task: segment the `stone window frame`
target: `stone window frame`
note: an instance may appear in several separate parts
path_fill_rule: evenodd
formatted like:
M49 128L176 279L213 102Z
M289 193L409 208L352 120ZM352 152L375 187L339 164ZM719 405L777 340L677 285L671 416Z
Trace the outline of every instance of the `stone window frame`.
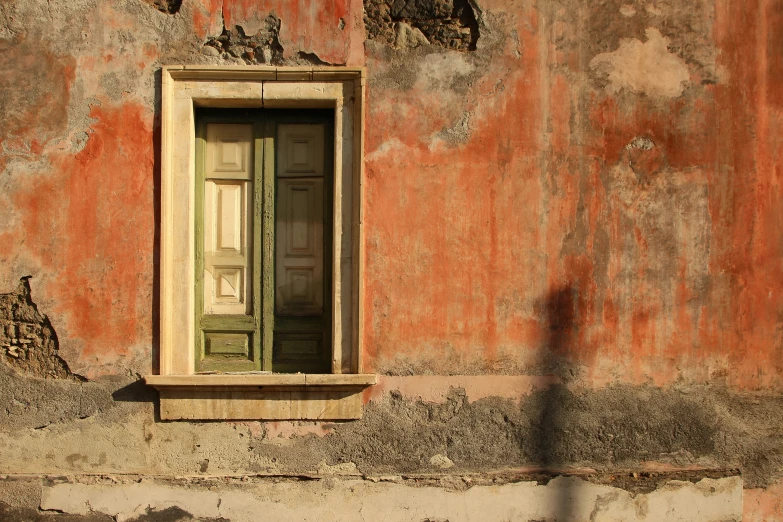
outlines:
M365 70L360 68L219 66L163 66L161 73L161 171L160 354L159 375L148 375L144 379L161 393L161 419L347 419L361 417L361 391L376 382L375 374L362 374L362 279L363 239L361 234ZM195 111L201 107L232 108L329 108L335 111L332 305L334 310L332 328L332 365L330 374L274 374L255 372L240 374L199 375L195 373L195 239L196 202L195 197Z

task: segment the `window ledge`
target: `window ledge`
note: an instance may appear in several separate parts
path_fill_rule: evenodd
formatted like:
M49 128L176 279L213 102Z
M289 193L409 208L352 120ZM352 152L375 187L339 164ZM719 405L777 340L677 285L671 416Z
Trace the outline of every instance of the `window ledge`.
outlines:
M166 387L226 387L245 387L272 386L276 387L351 386L367 387L376 384L377 378L375 374L276 374L249 373L245 374L204 374L182 375L149 375L145 377L146 383L158 389Z
M145 377L146 383L160 392L160 417L164 420L341 420L362 418L362 390L377 383L376 374L217 374L197 375L149 375Z

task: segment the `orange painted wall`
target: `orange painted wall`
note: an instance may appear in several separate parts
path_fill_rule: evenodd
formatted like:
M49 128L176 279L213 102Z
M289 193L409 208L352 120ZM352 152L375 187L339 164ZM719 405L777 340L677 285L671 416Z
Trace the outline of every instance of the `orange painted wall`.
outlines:
M227 26L258 22L259 13L279 16L286 59L309 52L330 63L368 67L365 200L364 321L365 370L389 373L463 373L557 374L589 384L723 381L738 388L780 387L783 374L783 217L780 211L783 131L783 11L779 0L732 0L654 7L636 27L616 7L614 15L582 3L557 5L495 0L480 2L482 31L477 52L463 53L432 49L396 50L364 39L361 1L330 2L322 8L297 0L203 0L186 4L168 25L143 25L133 12L105 5L78 20L93 42L67 50L39 33L6 43L4 65L13 72L32 49L41 59L25 66L50 87L3 102L13 116L0 136L4 152L0 158L0 276L10 292L19 276L33 274L33 296L59 332L63 354L75 371L91 376L130 371L147 372L155 356L158 193L156 70L164 63L206 63L198 45ZM665 98L627 89L613 92L592 64L597 54L615 52L626 38L645 42L644 30L652 26L672 39L667 51L685 63L689 77L680 96ZM105 76L117 72L133 77L119 95L106 87Z
M463 97L444 93L440 85L419 80L408 90L369 86L366 229L367 233L365 343L369 369L394 373L571 372L590 384L623 382L667 384L677 381L724 381L741 388L779 387L783 368L783 221L778 206L781 199L781 142L783 76L780 2L721 2L703 8L710 23L705 34L697 35L712 52L720 79L714 80L689 63L690 82L681 96L667 101L629 92L607 93L591 76L588 44L560 50L555 40L579 39L580 26L560 23L563 12L543 13L529 5L506 10L507 30L516 32L522 53L497 53ZM438 131L455 123L470 110L469 139L454 145L437 140ZM381 52L367 56L370 73L385 69ZM627 146L638 136L654 142L652 151Z

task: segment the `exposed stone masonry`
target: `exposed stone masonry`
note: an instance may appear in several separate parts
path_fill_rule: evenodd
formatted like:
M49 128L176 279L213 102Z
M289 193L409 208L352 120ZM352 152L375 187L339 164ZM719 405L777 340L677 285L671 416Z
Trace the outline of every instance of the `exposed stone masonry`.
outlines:
M164 13L170 14L174 14L178 12L182 4L182 0L144 0L146 2L160 11Z
M461 51L474 51L479 37L479 28L475 10L468 0L364 0L364 20L368 39L376 40L399 47L400 38L411 39L405 34L412 30L430 44Z
M58 354L58 343L56 334L48 318L39 312L31 297L31 289L29 283L30 276L22 277L16 290L12 293L0 294L0 353L7 364L23 374L44 378L79 379L70 370L67 364Z
M268 15L265 20L264 27L253 35L247 35L242 27L238 26L230 30L225 28L220 36L210 37L202 48L201 53L208 56L222 56L226 58L231 57L243 59L247 64L265 64L278 65L283 62L283 48L279 41L279 33L281 25L281 20L273 15Z

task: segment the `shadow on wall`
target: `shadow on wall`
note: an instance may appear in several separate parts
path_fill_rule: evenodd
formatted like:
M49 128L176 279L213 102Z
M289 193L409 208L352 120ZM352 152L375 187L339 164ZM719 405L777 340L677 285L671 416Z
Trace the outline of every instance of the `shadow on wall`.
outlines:
M165 422L161 419L160 410L160 403L158 391L146 384L144 380L139 379L113 391L110 396L114 402L143 403L152 403L153 407L153 418L155 423Z
M151 334L151 366L153 374L160 374L160 357L160 249L161 227L161 128L162 94L161 88L162 82L162 72L159 68L155 73L154 78L155 92L153 130L152 140L154 153L153 162L153 208L154 216L153 247L152 288L151 299L152 303Z
M154 225L153 236L152 278L151 307L151 345L150 352L152 374L160 374L160 271L161 205L161 155L162 69L157 69L154 74L154 109L152 133L153 161L152 177L153 189L153 221ZM112 399L117 402L152 402L154 406L154 416L155 422L161 422L158 395L157 391L148 385L142 380L138 380L112 392ZM155 0L155 3L160 5L177 4L177 10L180 2L167 2Z
M567 419L561 406L564 392L563 386L550 386L541 391L540 411L538 417L538 429L534 432L538 439L532 446L531 460L549 474L557 474L568 461L567 439L563 434ZM547 330L546 339L539 366L550 371L566 366L565 356L572 352L575 336L577 291L570 284L549 291L545 300L545 322ZM575 516L572 495L568 488L557 488L555 512L557 520L570 520Z

